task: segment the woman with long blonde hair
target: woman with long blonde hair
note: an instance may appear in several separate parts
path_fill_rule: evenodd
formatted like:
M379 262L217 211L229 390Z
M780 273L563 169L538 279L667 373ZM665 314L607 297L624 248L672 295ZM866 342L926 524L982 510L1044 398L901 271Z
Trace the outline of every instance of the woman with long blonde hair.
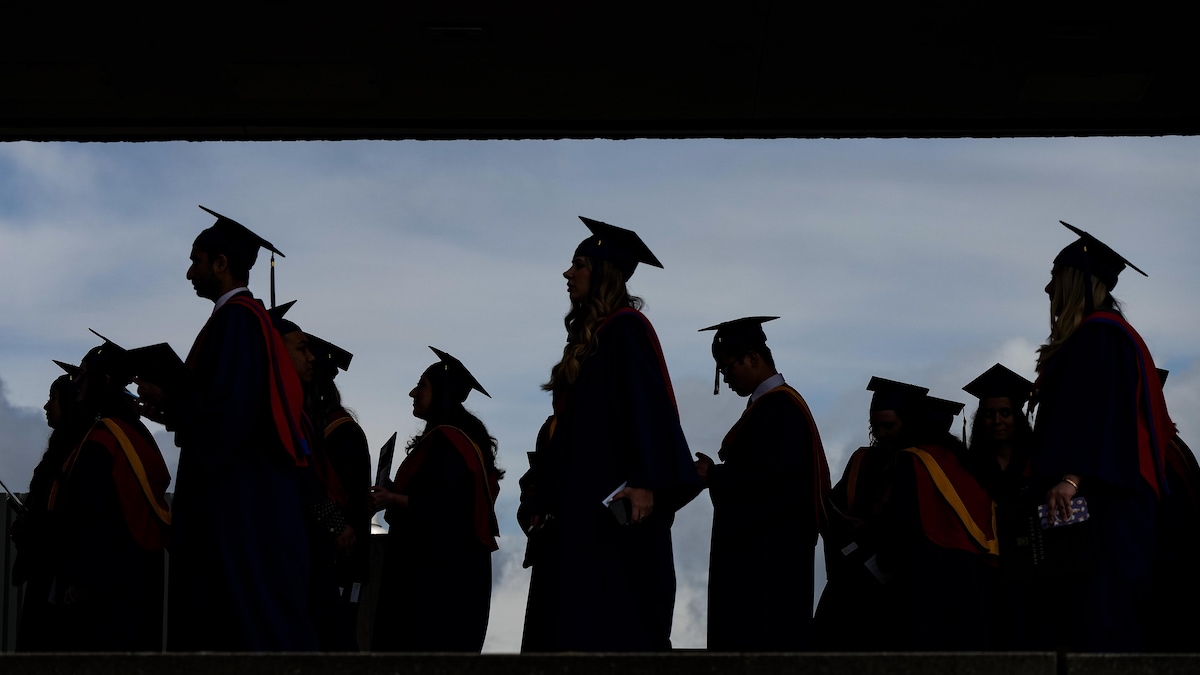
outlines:
M1034 399L1038 409L1030 467L1034 489L1045 495L1048 525L1075 522L1087 510L1092 531L1091 541L1073 552L1074 558L1047 562L1063 564L1063 574L1035 581L1035 595L1046 604L1032 610L1041 648L1062 648L1075 651L1139 651L1144 643L1143 626L1154 551L1156 506L1163 486L1163 451L1170 436L1171 426L1151 356L1138 332L1125 320L1119 302L1110 294L1125 266L1144 273L1090 234L1063 223L1080 237L1057 255L1046 291L1050 299L1051 333L1039 351Z
M639 262L662 266L633 231L583 218L593 234L580 244L564 277L572 306L565 320L567 343L544 388L553 394L554 415L544 424L529 472L522 478L521 525L529 536L526 565L533 566L522 651L669 651L675 584L670 530L675 511L699 492L699 482L681 426L667 369L654 330L640 310L642 302L627 291L626 282Z

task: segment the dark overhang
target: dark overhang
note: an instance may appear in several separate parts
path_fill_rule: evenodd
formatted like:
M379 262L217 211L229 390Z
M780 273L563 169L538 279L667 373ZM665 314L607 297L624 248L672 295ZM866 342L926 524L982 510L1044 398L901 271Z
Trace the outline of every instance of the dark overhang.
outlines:
M720 4L451 2L431 3L249 4L231 9L208 5L162 3L140 9L108 2L81 7L29 3L5 8L6 38L0 45L0 140L110 140L419 139L701 137L949 137L1194 134L1200 132L1200 106L1190 22L1145 5L1044 4L1024 8L1003 3L829 4L746 0Z

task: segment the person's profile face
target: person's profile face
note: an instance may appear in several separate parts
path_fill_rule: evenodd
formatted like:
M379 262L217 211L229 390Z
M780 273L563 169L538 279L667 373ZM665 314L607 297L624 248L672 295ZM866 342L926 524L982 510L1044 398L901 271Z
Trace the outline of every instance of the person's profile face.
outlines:
M193 246L190 256L191 263L187 272L187 279L191 281L196 294L200 297L216 301L219 296L220 283L217 277L208 253Z
M738 395L744 397L754 392L748 381L746 358L744 356L739 358L726 357L718 361L718 369L728 387Z
M872 434L880 445L891 445L897 442L903 430L903 422L894 410L877 410L870 412L870 425Z
M413 416L421 419L427 419L432 407L433 397L432 385L426 376L423 375L416 386L410 391L409 395L413 400Z
M576 256L572 261L571 265L562 275L567 281L567 287L570 300L574 303L578 303L587 298L590 292L590 279L591 269L589 261L584 256Z
M1056 287L1058 282L1057 277L1058 269L1056 265L1052 270L1050 279L1044 289L1048 297L1053 315L1057 319L1060 308L1056 307Z
M983 428L991 440L998 442L1004 442L1011 439L1014 429L1014 412L1009 397L994 397L981 400L977 415L981 416Z
M57 429L62 421L62 410L58 390L51 389L48 399L44 407L48 426L52 429Z
M308 336L302 331L294 331L284 336L283 340L295 369L303 383L308 384L313 381L314 365L315 357L310 350Z

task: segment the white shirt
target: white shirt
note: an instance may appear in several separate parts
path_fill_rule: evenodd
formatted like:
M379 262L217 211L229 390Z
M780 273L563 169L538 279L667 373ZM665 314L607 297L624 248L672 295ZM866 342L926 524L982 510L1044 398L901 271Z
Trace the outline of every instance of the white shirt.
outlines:
M216 302L213 311L214 314L218 310L232 297L237 294L244 291L248 291L247 287L243 286L231 290L220 297Z
M759 397L769 391L785 383L783 375L779 373L776 373L758 385L750 397L750 403L752 403Z

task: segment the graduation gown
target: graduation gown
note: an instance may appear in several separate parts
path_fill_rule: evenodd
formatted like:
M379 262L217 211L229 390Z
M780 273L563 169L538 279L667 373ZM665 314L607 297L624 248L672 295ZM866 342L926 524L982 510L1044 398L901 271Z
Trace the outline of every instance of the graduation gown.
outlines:
M814 551L820 523L820 506L829 489L829 473L817 428L801 396L785 384L764 393L750 405L724 439L719 455L722 462L708 469L708 486L714 509L708 588L708 650L713 651L801 651L809 648L813 597Z
M889 571L880 567L879 548L883 535L882 517L891 498L897 470L898 451L888 447L868 446L859 448L852 454L841 480L832 488L828 501L829 523L823 533L827 580L814 615L812 648L825 651L877 651L901 647L895 640L894 621L888 614L884 585Z
M894 574L885 588L888 606L884 614L893 620L893 638L898 649L917 651L989 651L994 647L995 595L999 577L999 548L992 498L954 453L942 445L929 443L903 450L898 457L898 468L893 493L884 517L885 540L879 552L884 566Z
M532 566L522 651L668 651L676 590L671 535L675 511L699 493L699 479L681 427L667 371L653 328L641 313L628 308L613 314L599 329L596 350L584 360L574 385L555 396L555 420L521 484L536 503L523 503L523 512L549 516L549 523L530 535L528 561ZM602 501L622 485L652 490L655 505L651 516L637 525L621 525Z
M170 396L166 411L180 450L174 506L174 536L171 554L168 646L175 651L296 651L317 649L316 634L309 616L309 550L298 479L298 463L307 463L305 446L299 437L300 383L282 342L261 305L245 291L227 302L210 317L187 358L192 381L185 391Z
M338 552L334 565L334 580L338 590L343 614L352 632L356 632L360 597L369 579L369 556L371 537L371 512L367 505L367 497L373 480L368 442L362 427L342 409L332 416L324 431L324 451L348 499L343 507L346 522L355 532L356 542L350 553Z
M452 426L436 426L423 437L398 469L394 490L408 496L408 506L389 508L384 516L389 524L380 591L373 628L372 647L373 651L452 652L480 652L484 643L490 611L491 590L491 553L496 549L494 504L497 488L494 472L487 476L479 451L462 431ZM481 531L481 519L486 520L486 533Z
M1071 608L1070 634L1064 647L1079 651L1140 651L1145 643L1144 626L1154 558L1157 503L1160 491L1163 451L1172 431L1152 359L1138 333L1116 313L1102 310L1089 315L1043 368L1035 389L1038 408L1031 467L1035 485L1043 494L1067 473L1082 476L1080 496L1087 498L1096 548L1086 556L1092 570L1042 582L1038 592L1043 601ZM1064 622L1058 621L1040 628L1042 637L1059 641ZM1048 612L1034 609L1034 622Z
M1000 540L999 574L996 584L994 612L992 649L999 651L1031 651L1036 644L1034 627L1027 622L1031 603L1030 570L1027 566L1028 560L1013 552L1019 547L1018 541L1027 527L1029 508L1038 501L1033 495L1028 474L1029 454L1028 440L1020 443L1014 439L1012 453L1006 466L1001 468L990 445L981 443L971 448L983 473L981 482L996 502L998 536Z
M310 590L308 604L320 651L327 652L358 650L354 629L338 587L336 568L339 560L344 555L335 543L347 526L345 511L348 501L348 496L328 456L324 439L312 428L311 421L305 413L302 424L305 435L312 440L309 465L300 468L301 497L306 517L310 558Z
M49 510L54 515L59 545L51 565L54 573L52 592L55 611L48 647L54 651L162 651L164 556L170 518L164 494L171 480L166 465L149 431L139 421L108 418L96 422L63 466L62 477L51 487ZM134 460L129 459L109 423L128 441ZM145 478L144 483L136 476L139 471Z
M1200 539L1200 466L1191 450L1176 434L1169 445L1166 456L1166 475L1170 490L1162 499L1158 513L1154 575L1146 643L1146 650L1150 652L1196 652L1196 637L1200 621L1191 609L1200 606L1200 576L1196 572L1195 542Z
M11 529L11 538L18 552L12 570L12 582L14 586L24 585L15 651L22 652L42 652L53 651L57 632L56 625L58 608L51 596L55 573L53 565L65 543L64 535L55 515L46 509L51 487L61 478L63 464L89 429L85 428L57 428L51 435L47 449L34 471L25 503L28 510L16 518Z

